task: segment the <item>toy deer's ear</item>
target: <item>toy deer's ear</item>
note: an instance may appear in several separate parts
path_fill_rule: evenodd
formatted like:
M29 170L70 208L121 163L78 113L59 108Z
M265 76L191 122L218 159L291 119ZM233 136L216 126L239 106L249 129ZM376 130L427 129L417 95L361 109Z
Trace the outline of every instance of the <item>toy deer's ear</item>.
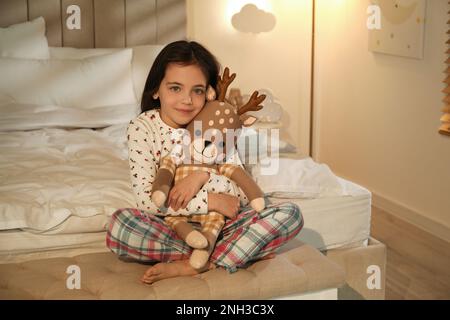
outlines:
M206 93L206 97L207 101L214 101L216 98L216 92L211 85L209 85Z
M240 119L243 124L244 127L248 127L254 124L257 120L257 118L249 115L245 115L245 114L240 116Z

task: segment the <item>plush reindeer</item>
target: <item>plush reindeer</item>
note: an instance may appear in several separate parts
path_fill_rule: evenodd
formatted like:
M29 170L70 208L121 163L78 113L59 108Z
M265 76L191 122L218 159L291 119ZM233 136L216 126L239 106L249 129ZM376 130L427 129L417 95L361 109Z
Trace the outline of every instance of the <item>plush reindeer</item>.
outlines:
M226 163L226 159L236 153L236 146L238 135L243 126L251 126L257 118L244 114L249 111L256 111L262 109L261 102L265 99L265 95L258 96L258 92L254 92L247 104L241 106L238 110L225 100L226 91L237 74L229 75L229 69L225 68L223 78L219 78L218 86L219 96L217 100L208 101L202 110L186 127L185 135L190 137L189 143L182 150L174 148L171 154L162 159L153 186L151 200L159 207L163 206L168 197L172 182L176 183L194 171L201 170L217 175L225 175L229 184L235 183L244 193L248 199L252 208L259 212L265 208L263 193L251 177L243 168L236 164ZM194 249L190 258L190 265L196 269L200 269L205 266L214 247L219 233L225 223L224 215L211 211L206 214L192 214L188 216L166 216L165 221L186 243ZM228 193L235 195L240 191L236 188L228 188L228 190L222 190L215 184L213 178L206 185L208 191ZM202 232L195 230L191 223L200 223ZM212 100L214 96L207 99Z

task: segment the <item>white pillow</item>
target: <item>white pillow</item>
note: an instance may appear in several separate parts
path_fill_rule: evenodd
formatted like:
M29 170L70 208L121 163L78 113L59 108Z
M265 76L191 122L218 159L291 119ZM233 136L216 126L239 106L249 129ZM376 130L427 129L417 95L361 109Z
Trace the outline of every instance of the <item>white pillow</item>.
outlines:
M38 105L14 103L5 103L0 106L0 132L7 131L17 131L34 130L46 128L69 128L73 129L80 128L100 128L122 124L127 124L141 112L138 104L131 104L107 106L97 106L96 108L88 109L72 108L48 105Z
M144 87L150 69L156 57L162 49L164 45L144 45L142 46L138 46L132 47L133 52L132 65L133 79L135 94L139 102L141 100ZM72 59L76 60L101 55L113 53L123 49L107 48L83 49L67 47L50 47L50 59Z
M138 103L134 92L131 68L132 49L125 49L111 54L79 60L35 60L4 58L0 58L0 69L2 73L0 79L0 94L11 96L18 103L23 103L43 105L54 105L63 107L80 108L88 109L100 106L106 106Z
M273 197L290 198L316 198L341 196L346 194L337 178L327 165L317 163L311 158L300 159L280 158L266 158L263 163L260 163L252 168L252 175L265 194ZM270 172L266 175L264 171Z
M265 157L269 157L274 154L287 153L297 153L297 148L288 142L281 139L278 139L277 143L270 141L276 138L270 134L268 130L256 130L251 127L244 127L242 130L237 142L237 148L241 159L244 159L246 165L252 165L257 163L253 163Z
M12 25L6 28L0 28L0 57L6 57L30 59L49 59L49 49L47 39L45 35L45 21L43 17L39 17L31 21Z

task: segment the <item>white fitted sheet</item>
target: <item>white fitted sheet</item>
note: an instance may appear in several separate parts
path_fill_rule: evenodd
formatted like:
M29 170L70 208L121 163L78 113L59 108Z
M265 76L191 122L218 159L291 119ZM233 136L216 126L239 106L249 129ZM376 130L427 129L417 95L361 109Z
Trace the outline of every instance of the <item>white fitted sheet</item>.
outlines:
M291 202L295 203L299 206L304 219L304 226L302 230L296 237L296 239L309 244L322 251L339 248L345 248L366 245L370 235L371 205L371 193L363 187L342 178L338 177L339 182L342 186L345 196L328 197L312 199L273 198L269 198L273 203L286 202Z
M292 242L291 245L295 245L299 241L309 244L322 251L327 250L366 246L370 235L371 201L371 193L363 187L342 178L338 178L344 190L349 195L314 199L295 199L269 198L273 203L286 202L293 202L299 205L305 222L302 230ZM69 257L79 254L109 251L105 243L106 231L65 234L66 233L52 234L48 232L40 234L19 230L0 231L0 263L8 263L54 257ZM103 221L104 226L108 223Z
M0 231L0 264L22 262L31 260L61 257L72 257L81 254L101 252L108 252L109 250L106 246L106 231L71 234L37 234L17 229L15 230Z

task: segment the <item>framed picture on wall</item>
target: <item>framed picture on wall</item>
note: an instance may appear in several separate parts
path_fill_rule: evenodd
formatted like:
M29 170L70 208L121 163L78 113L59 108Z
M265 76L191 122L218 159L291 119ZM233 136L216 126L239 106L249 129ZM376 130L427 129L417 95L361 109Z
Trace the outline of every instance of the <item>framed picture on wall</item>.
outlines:
M380 23L379 28L374 28L369 30L369 50L374 52L401 56L418 59L423 59L426 9L427 0L372 0L372 5L377 6L380 11Z

